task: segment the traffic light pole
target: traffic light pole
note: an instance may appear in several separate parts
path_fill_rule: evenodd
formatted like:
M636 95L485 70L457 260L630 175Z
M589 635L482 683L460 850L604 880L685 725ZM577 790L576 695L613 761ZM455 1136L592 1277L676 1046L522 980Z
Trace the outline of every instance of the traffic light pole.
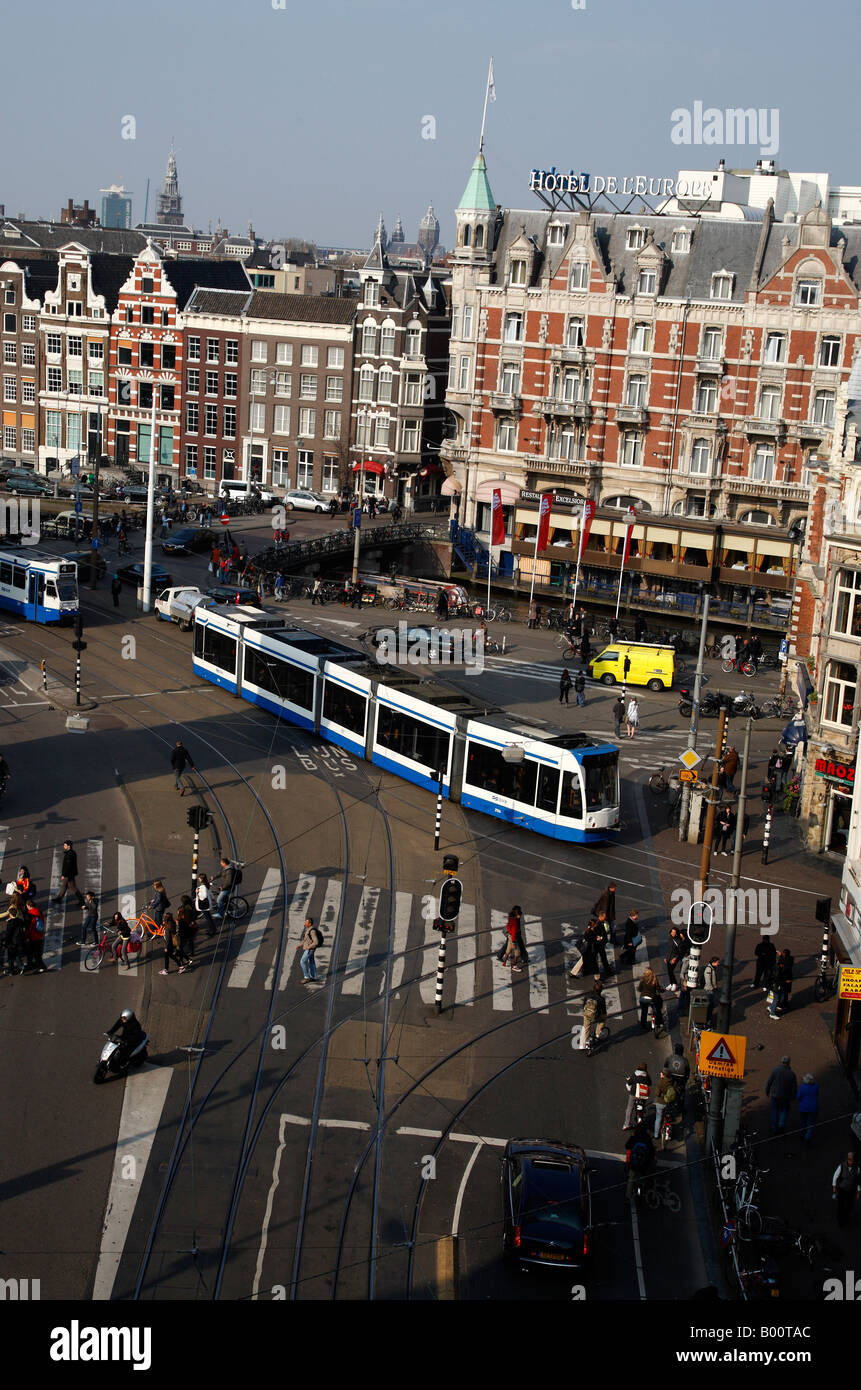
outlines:
M443 869L444 881L440 892L438 917L433 921L433 928L440 932L435 999L436 1014L442 1013L442 1005L447 935L455 931L462 898L462 883L456 876L459 863L458 856L450 853L443 856Z
M714 760L708 800L700 869L701 892L705 890L708 884L709 872L717 804L720 772L719 751L723 746L727 716L726 710L722 708L719 717L716 739L717 754Z
M697 746L704 654L710 601L710 597L707 592L703 598L702 618L689 735L689 747L695 751ZM685 841L687 834L690 811L691 783L682 783L679 829L679 841Z
M750 745L753 719L749 716L746 721L739 795L735 830L732 871L726 918L726 937L723 978L716 1022L717 1031L724 1033L729 1032L731 1019L732 983L736 939L737 891L740 882ZM726 1078L715 1076L712 1081L708 1122L709 1133L717 1150L721 1150L723 1135L723 1110L726 1087Z
M434 848L435 852L439 850L441 826L443 795L443 786L444 770L440 769L438 773L438 788L435 823Z

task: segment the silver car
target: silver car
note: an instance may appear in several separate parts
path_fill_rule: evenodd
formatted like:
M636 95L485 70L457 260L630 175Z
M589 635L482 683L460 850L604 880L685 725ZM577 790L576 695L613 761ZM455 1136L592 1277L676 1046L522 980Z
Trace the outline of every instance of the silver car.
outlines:
M284 502L285 507L289 510L307 510L320 513L329 509L329 500L321 494L308 489L291 489L286 492Z

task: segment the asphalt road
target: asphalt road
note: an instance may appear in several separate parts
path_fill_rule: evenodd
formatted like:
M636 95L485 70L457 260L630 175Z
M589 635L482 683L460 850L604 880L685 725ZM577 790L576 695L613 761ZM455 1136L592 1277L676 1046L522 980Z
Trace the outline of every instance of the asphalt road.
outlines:
M438 941L430 926L442 863L432 850L434 799L192 678L189 635L137 613L129 592L116 613L102 588L82 593L87 642L83 691L98 700L88 734L66 733L61 715L24 699L14 680L0 687L0 725L14 778L3 808L7 878L24 857L43 891L57 878L57 847L71 835L108 916L117 904L143 906L155 875L163 877L175 907L190 878L191 835L168 768L170 747L180 735L196 760L195 793L216 816L201 842L202 864L212 870L222 850L244 859L249 918L199 943L193 970L163 978L156 946L127 978L106 964L97 974L83 970L74 909L60 909L49 922L51 973L0 981L0 1029L8 1058L2 1081L3 1113L24 1119L6 1147L2 1276L38 1277L45 1297L390 1299L446 1297L450 1286L450 1236L456 1236L462 1299L572 1298L568 1280L511 1274L500 1260L499 1153L510 1135L556 1137L581 1144L593 1155L596 1229L586 1297L603 1300L669 1297L712 1281L714 1255L704 1234L699 1154L689 1135L665 1154L682 1210L632 1213L622 1199L624 1076L643 1058L656 1076L670 1043L639 1033L634 981L646 962L661 955L670 892L693 878L700 851L653 840L664 812L643 791L649 771L676 758L688 738L673 695L643 694L641 732L622 747L623 829L602 847L561 847L446 804L441 848L460 854L465 906L449 952L444 1013L433 1008ZM576 1050L581 986L566 973L587 911L610 879L617 881L620 916L637 904L647 930L634 971L622 971L609 990L612 1045L590 1060ZM611 736L613 692L591 687L585 708L558 709L558 661L551 635L511 625L509 654L465 682L512 709ZM129 1001L151 1032L150 1065L124 1082L91 1085L102 1033ZM0 643L68 679L73 668L70 632L27 628L13 621L0 627ZM494 958L505 916L515 900L523 905L532 960L519 977L503 971ZM348 641L364 630L366 615L296 603L284 611ZM296 949L306 911L324 926L318 987L302 984ZM780 725L755 726L755 789ZM204 560L173 561L174 575L205 578ZM784 889L805 915L811 890L789 881ZM773 677L757 683L757 694L777 688Z

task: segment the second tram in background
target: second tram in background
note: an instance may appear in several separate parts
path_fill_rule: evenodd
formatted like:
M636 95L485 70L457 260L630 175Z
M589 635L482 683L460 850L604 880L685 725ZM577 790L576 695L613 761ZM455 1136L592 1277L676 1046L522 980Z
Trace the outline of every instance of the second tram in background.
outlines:
M50 553L25 546L0 550L0 609L16 613L40 624L72 620L78 610L77 565L72 561L68 561Z
M414 668L377 665L361 653L307 629L285 626L283 617L262 615L259 610L229 606L195 611L193 668L197 675L409 781L459 802L464 806L552 838L587 843L605 841L620 824L618 748L610 743L596 743L584 732L558 733L538 721L520 720L436 679L419 677Z

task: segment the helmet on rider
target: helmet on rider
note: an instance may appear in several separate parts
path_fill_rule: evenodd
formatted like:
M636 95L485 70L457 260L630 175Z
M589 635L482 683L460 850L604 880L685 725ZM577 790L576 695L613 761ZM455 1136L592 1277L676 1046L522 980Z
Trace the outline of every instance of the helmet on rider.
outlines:
M134 1012L130 1008L126 1008L121 1012L121 1017L124 1021L128 1021L134 1018Z

